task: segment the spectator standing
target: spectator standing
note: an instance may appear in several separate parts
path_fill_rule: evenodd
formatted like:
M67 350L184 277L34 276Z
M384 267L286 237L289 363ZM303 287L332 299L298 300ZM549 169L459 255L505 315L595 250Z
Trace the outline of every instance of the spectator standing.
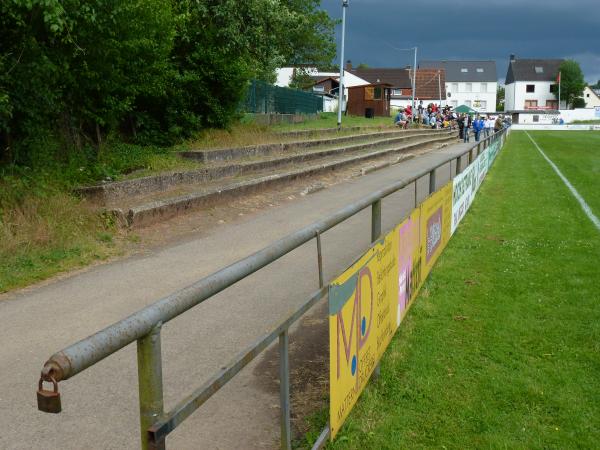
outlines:
M496 120L494 124L494 132L498 132L503 129L503 125L501 117L499 115Z
M482 120L480 116L478 116L473 123L473 131L474 131L476 143L480 141L480 135L484 125L483 122L483 118Z
M465 143L468 143L470 139L469 134L469 129L471 128L472 120L470 115L466 113L463 119L463 139Z
M492 117L491 116L487 116L487 118L485 122L485 129L484 127L485 132L485 136L486 138L490 136L492 133L492 132L494 125L494 121Z

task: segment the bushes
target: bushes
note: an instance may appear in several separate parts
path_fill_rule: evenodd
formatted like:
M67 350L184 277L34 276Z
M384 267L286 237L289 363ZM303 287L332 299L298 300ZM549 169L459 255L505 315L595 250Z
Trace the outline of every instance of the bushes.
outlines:
M32 165L32 148L27 141L52 131L64 152L71 147L84 152L87 147L98 149L107 136L116 133L128 142L165 145L189 136L202 127L227 127L236 113L250 78L272 80L275 67L286 62L319 64L332 59L335 49L331 42L333 23L319 8L319 0L297 0L286 2L275 0L175 0L168 2L161 0L9 0L0 3L0 162Z

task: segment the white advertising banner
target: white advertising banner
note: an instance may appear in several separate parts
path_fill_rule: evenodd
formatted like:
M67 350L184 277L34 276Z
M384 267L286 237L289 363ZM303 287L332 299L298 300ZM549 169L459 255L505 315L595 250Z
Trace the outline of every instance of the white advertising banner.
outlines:
M475 195L478 182L478 164L474 163L469 165L465 170L453 179L452 215L451 226L451 234L453 234L461 221L463 219L471 204Z
M476 190L478 190L484 179L487 174L488 169L489 165L488 163L489 155L489 149L486 149L478 156L474 163L475 166L477 166L477 177Z

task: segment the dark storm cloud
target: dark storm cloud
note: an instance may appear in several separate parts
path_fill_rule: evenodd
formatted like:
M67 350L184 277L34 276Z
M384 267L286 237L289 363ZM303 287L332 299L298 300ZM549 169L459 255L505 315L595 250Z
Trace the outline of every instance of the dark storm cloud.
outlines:
M499 79L504 81L510 53L525 58L574 58L580 63L588 82L594 83L600 79L600 8L597 0L504 0L470 1L460 0L440 1L414 0L410 1L390 0L351 0L347 13L346 44L346 58L356 64L363 63L378 67L396 67L413 63L411 52L400 52L392 48L419 47L419 59L492 59L497 61ZM322 5L333 18L341 18L341 0L322 0ZM338 45L341 26L338 26Z

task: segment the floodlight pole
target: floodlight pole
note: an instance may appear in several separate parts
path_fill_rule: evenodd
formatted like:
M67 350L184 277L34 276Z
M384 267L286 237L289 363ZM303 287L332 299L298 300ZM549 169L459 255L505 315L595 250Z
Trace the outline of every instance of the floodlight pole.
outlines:
M439 101L440 101L439 105L440 109L442 106L442 102L441 87L441 71L438 70L438 81L439 97Z
M415 105L416 107L415 100L416 82L417 60L417 48L415 45L414 50L414 59L413 74L412 95L412 122L414 125L415 109Z
M344 60L345 38L345 31L346 9L348 6L349 0L342 0L342 36L341 43L340 66L339 88L338 93L338 118L337 123L338 129L341 129L342 117L342 112L344 101Z

